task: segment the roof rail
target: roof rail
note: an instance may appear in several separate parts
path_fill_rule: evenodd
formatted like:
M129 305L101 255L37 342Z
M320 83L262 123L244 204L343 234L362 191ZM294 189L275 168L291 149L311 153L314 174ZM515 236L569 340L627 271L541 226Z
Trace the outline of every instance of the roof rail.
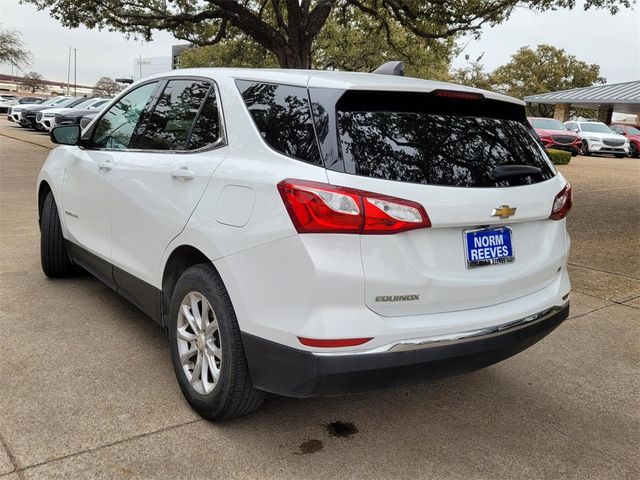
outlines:
M400 76L404 76L405 66L403 61L390 61L381 65L370 73L389 75Z

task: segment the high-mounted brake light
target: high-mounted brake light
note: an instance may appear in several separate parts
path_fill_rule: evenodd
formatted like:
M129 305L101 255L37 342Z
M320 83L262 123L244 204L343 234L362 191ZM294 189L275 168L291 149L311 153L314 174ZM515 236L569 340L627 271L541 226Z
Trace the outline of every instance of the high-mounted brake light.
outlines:
M310 338L298 337L299 342L304 345L309 347L332 348L358 346L368 342L373 338L361 338L339 339L312 339Z
M470 100L479 100L484 99L484 95L480 93L459 91L453 90L434 90L432 93L434 96L441 97L461 99Z
M566 217L572 206L572 187L568 182L564 187L556 196L553 203L552 210L551 214L549 218L555 220L560 220Z
M294 226L299 233L345 233L368 234L391 234L421 228L428 228L432 225L423 206L416 202L360 190L315 182L301 180L287 179L280 182L277 186Z

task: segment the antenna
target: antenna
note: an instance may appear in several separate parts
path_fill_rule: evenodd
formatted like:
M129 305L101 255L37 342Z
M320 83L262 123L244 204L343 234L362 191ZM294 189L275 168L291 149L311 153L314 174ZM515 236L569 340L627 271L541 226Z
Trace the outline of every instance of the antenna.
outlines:
M384 63L370 73L389 75L400 76L404 76L405 68L403 61L392 61Z

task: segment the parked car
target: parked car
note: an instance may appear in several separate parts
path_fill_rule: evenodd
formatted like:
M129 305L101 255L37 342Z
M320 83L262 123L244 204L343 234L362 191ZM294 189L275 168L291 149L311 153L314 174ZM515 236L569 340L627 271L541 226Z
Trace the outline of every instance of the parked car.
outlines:
M480 368L520 352L544 337L568 317L570 285L566 262L570 243L565 219L572 205L571 187L530 134L523 101L456 85L388 75L340 72L248 69L188 69L148 77L129 87L84 129L72 124L53 128L50 138L63 146L52 151L37 178L42 268L48 277L67 277L83 267L132 302L166 329L177 380L190 405L207 419L222 419L242 415L258 407L267 392L296 397L350 393L402 384Z
M620 123L621 124L612 124L610 127L613 132L624 136L628 139L630 148L629 151L630 156L636 158L640 157L640 129L634 126Z
M629 142L624 136L614 133L607 125L602 122L596 121L567 121L565 126L579 135L582 140L582 148L581 153L587 156L593 154L612 154L618 158L626 157L629 153Z
M67 112L56 114L55 121L57 126L65 125L78 124L83 128L89 123L84 119L93 119L98 112L108 105L108 102L97 109L93 110L83 109L74 109Z
M68 107L56 107L43 110L36 113L36 120L40 126L41 129L48 132L54 127L57 126L56 119L58 116L67 112L79 110L79 111L83 111L87 110L92 111L101 107L102 106L107 104L110 100L101 98L86 98L85 100Z
M550 148L568 151L574 156L581 152L582 142L579 136L567 128L563 123L556 119L540 117L529 117L528 119L545 148Z
M62 97L52 97L43 101L38 103L28 104L20 104L14 105L9 109L7 117L9 121L12 121L18 123L22 126L27 126L26 124L22 125L21 121L22 119L22 111L32 108L45 107L51 107L59 105L71 97Z
M53 108L52 106L41 106L35 105L21 111L21 124L28 127L41 131L45 130L38 122L37 117L38 113ZM70 97L54 106L58 108L64 107L68 108L72 108L76 105L80 104L87 100L85 97Z
M18 104L40 104L45 100L47 100L45 98L35 97L23 97L18 100Z
M16 95L6 94L0 94L0 113L6 113L11 106L17 103L18 103L18 98Z

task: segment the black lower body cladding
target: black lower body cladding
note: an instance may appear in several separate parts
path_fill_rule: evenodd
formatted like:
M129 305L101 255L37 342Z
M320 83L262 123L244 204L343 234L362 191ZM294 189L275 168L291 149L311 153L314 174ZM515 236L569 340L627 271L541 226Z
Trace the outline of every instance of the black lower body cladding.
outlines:
M465 342L405 351L346 355L319 355L285 346L244 333L243 340L253 384L259 389L280 395L298 398L347 394L383 389L455 375L479 369L508 358L526 349L546 336L568 317L570 308L569 303L541 320L519 328Z

